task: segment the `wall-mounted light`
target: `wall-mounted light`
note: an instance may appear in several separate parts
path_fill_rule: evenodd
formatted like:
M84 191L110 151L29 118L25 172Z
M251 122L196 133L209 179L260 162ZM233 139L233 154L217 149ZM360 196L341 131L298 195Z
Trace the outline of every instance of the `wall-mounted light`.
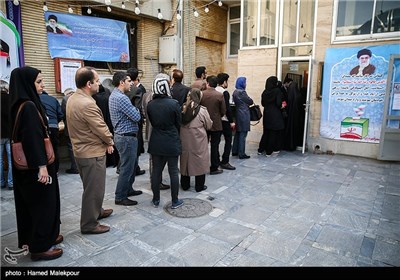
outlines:
M44 12L48 11L48 8L45 1L43 4L43 10Z
M204 10L206 14L207 13L209 12L209 6L207 4Z
M92 13L91 7L89 6L87 10L87 13L90 14Z
M195 8L193 10L193 14L196 18L197 16L198 18L199 14Z
M177 20L181 20L182 18L182 17L179 10L178 9L177 14L176 16Z
M122 1L121 8L124 9L126 8L124 1Z
M218 6L222 7L221 6L223 5L222 1L218 1Z
M161 9L158 9L158 16L157 14L158 19L162 20L163 18L163 16L161 12Z
M109 12L113 11L112 10L110 6L107 6L107 11Z
M105 0L105 4L107 5L111 5L111 0Z
M69 13L73 13L73 10L71 6L69 4L68 7L68 11Z
M136 3L135 6L136 6L134 10L135 14L138 15L139 15L141 11L140 10L139 5L138 7L138 3Z
M19 0L13 0L13 4L16 6L20 5L19 4Z

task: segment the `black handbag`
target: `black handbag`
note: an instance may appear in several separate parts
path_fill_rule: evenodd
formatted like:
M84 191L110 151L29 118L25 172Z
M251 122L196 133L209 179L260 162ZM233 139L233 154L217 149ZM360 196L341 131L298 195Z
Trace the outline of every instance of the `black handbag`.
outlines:
M259 105L254 104L249 107L250 111L250 121L261 121L259 120L263 117L262 116L261 110Z

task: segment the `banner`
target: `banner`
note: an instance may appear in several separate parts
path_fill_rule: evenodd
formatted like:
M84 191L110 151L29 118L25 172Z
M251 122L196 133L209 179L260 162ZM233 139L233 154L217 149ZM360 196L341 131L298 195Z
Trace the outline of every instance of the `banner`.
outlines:
M25 57L24 52L23 37L22 28L21 9L21 5L17 5L17 6L13 4L13 1L9 0L7 2L6 0L7 19L8 19L13 22L19 34L20 39L21 38L18 49L19 65L21 67L25 65Z
M19 58L18 51L21 41L20 36L13 22L5 18L5 15L0 11L0 47L0 79L5 82L9 83L11 71L15 68L19 67Z
M51 58L69 58L93 61L116 62L129 62L130 57L129 52L128 36L125 22L109 19L53 12L48 11L44 13L47 33L49 51Z
M327 49L324 65L324 69L322 95L322 107L320 131L321 136L332 139L364 142L379 143L382 123L390 54L400 54L400 45L383 45L381 46L366 46L350 48L333 48Z

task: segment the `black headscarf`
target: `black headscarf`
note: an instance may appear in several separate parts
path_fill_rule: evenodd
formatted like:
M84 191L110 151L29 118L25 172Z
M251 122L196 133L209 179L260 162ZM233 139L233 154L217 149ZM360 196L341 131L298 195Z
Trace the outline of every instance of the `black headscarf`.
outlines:
M187 99L187 101L183 104L182 119L182 124L184 125L190 123L197 115L200 110L200 103L202 96L202 92L197 88L193 88L189 93Z
M272 90L274 88L278 87L278 80L276 76L270 76L266 81L265 89L268 90Z
M273 90L276 88L278 88L278 80L276 76L270 76L266 81L265 88L262 94L262 102L268 102L266 103L274 102L274 101L276 98L276 94L272 94L276 91Z
M11 116L11 128L14 127L15 118L20 105L25 101L32 101L42 116L43 120L47 127L47 119L44 107L42 105L38 94L35 85L35 81L37 77L41 71L32 67L27 66L23 67L17 68L11 72L9 90L10 94Z

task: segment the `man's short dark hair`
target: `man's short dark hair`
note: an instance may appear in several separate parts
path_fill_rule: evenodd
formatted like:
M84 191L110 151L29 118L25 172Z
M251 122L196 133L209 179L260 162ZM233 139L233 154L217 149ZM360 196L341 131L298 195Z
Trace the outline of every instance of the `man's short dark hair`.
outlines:
M133 80L131 81L137 80L138 74L139 74L139 70L137 68L133 67L131 69L130 67L127 71L127 75Z
M195 69L195 74L197 78L201 78L202 74L205 74L206 68L205 66L200 66Z
M217 87L218 83L218 80L216 76L212 75L211 76L207 76L206 80L209 85L209 86L214 88Z
M288 77L285 78L283 83L285 84L293 81L294 80Z
M183 75L184 76L182 71L178 69L174 69L173 74L172 76L175 82L177 82L181 83L183 79Z
M88 81L93 82L95 75L95 68L87 66L85 66L77 70L75 77L75 81L77 89L78 88L84 88L86 85Z
M56 21L57 23L58 21L58 20L57 16L56 16L52 14L48 16L48 20L52 19Z
M125 72L119 71L115 73L114 72L113 79L113 84L116 88L117 87L120 85L120 82L125 80L128 76L129 75Z
M217 75L218 85L222 85L225 81L228 81L229 77L230 76L226 73L220 73Z

